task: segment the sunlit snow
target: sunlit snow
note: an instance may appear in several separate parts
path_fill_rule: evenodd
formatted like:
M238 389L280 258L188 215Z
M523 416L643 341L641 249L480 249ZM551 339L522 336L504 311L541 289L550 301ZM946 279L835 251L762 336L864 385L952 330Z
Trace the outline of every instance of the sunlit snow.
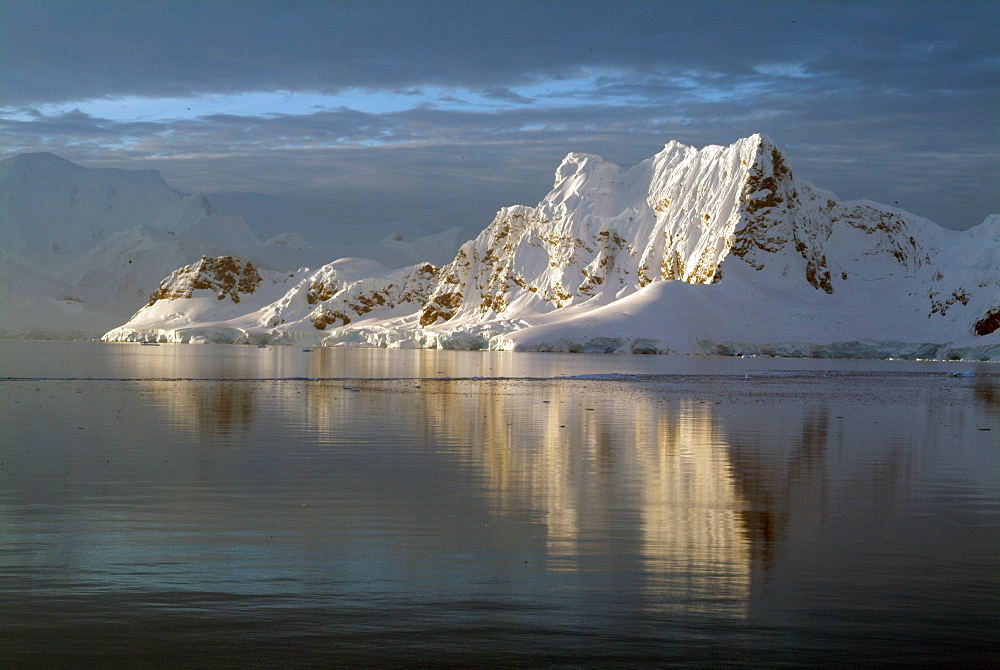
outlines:
M304 342L327 345L590 352L810 356L860 358L955 358L1000 359L1000 283L1000 217L995 216L965 232L951 231L901 210L866 201L847 202L795 179L780 150L767 138L756 134L730 145L694 148L670 141L658 155L626 170L593 155L570 153L556 170L554 188L537 207L513 206L501 209L492 223L442 268L424 264L364 277L346 276L334 265L264 279L265 289L248 292L236 306L207 290L184 298L164 298L139 311L127 324L104 335L109 340L184 342ZM205 266L188 266L160 285L165 296L191 281L227 282Z

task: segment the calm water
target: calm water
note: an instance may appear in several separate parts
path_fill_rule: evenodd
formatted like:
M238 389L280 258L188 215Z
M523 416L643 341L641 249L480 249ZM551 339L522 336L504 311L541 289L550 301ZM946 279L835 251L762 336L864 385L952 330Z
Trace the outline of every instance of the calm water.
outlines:
M0 342L0 667L159 667L530 666L950 664L1000 664L1000 368L995 365L325 349Z

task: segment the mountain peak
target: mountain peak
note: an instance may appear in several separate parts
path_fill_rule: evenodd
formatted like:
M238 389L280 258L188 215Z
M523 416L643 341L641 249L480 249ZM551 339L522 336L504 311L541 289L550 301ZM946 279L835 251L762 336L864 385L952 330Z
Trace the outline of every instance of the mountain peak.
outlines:
M601 173L616 173L620 170L617 165L610 163L598 155L576 152L570 152L563 159L555 172L554 187L557 187L567 179L576 176L584 176Z
M767 134L757 132L740 141L770 147L776 146L773 140Z
M10 178L16 175L28 179L66 184L71 179L79 182L96 183L100 182L127 187L144 187L171 191L175 195L182 194L169 187L158 170L149 168L143 169L91 168L80 165L50 152L30 152L15 155L0 161L0 176Z
M65 171L70 170L84 170L85 168L55 154L48 152L31 152L14 155L0 161L0 171L4 168L20 171L44 169L52 170L53 169Z
M50 152L18 154L0 162L0 191L6 195L0 203L0 243L14 253L65 253L84 250L104 242L112 235L139 225L157 227L159 220L172 217L172 212L183 203L183 195L168 186L158 171L83 167Z

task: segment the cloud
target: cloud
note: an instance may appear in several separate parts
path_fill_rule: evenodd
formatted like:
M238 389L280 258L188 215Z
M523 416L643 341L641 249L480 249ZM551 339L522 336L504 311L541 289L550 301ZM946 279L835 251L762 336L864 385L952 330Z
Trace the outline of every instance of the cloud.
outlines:
M493 86L482 91L482 95L486 98L492 100L496 100L523 105L527 105L533 103L533 99L517 93L506 87L497 86Z
M319 3L257 2L240 6L210 2L13 2L0 3L0 60L5 63L0 85L5 104L34 104L110 95L174 96L274 89L328 91L374 85L402 89L430 84L489 89L573 74L579 67L592 66L638 70L668 66L737 75L771 63L820 62L828 69L877 79L884 68L867 68L870 59L895 58L926 65L951 54L991 57L989 14L997 15L986 3L921 3L865 5L798 2L636 2L571 4L560 2L512 3L395 2Z
M455 224L478 230L502 204L536 202L550 185L551 172L566 151L593 152L626 166L645 159L672 138L692 144L727 143L754 132L766 132L784 147L798 175L851 198L869 197L899 205L950 226L965 227L1000 209L997 110L998 106L997 8L993 3L661 2L578 3L221 2L34 2L9 0L0 4L0 140L6 154L47 149L88 165L157 167L172 184L187 190L249 190L292 194L336 203L330 214L366 221L415 219L436 229Z

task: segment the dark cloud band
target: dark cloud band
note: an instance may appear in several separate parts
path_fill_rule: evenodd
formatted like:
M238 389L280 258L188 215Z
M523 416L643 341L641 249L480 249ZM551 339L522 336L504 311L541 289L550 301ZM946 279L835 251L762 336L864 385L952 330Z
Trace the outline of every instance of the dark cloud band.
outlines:
M671 138L694 144L723 143L762 130L784 147L800 175L847 197L869 197L900 205L947 225L966 227L1000 209L997 110L1000 61L996 55L1000 12L993 3L655 2L410 3L28 2L0 2L0 141L5 154L46 149L89 165L156 166L181 189L277 191L338 202L338 212L379 220L418 218L434 227L456 224L479 228L501 204L537 201L561 155L570 150L598 153L627 166L650 155ZM199 115L113 119L83 110L82 101L140 95L150 99L273 91L342 93L353 90L384 91L412 101L386 112L343 105L293 113L239 108ZM366 206L371 194L379 194L381 207Z

